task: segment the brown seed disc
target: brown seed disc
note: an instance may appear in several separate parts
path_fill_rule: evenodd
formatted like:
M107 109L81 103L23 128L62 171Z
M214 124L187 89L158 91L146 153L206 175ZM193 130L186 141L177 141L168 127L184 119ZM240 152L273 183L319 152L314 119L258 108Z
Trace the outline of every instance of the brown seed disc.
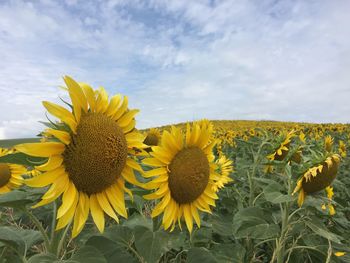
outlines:
M324 189L329 186L336 177L338 169L338 165L332 158L333 164L330 169L325 162L321 165L323 165L323 169L321 173L319 171L316 176L317 177L312 177L311 180L307 182L306 182L304 178L303 187L303 188L306 193L312 193L320 191Z
M159 139L157 135L153 134L148 134L145 139L144 141L144 145L145 144L149 146L157 146L159 141Z
M70 178L73 182L78 190L90 194L101 192L116 182L126 164L127 154L127 144L126 139L122 130L117 123L105 115L100 113L88 113L81 116L80 122L77 127L77 133L72 135L71 142L66 148L63 154L65 168Z
M209 180L209 176L210 172L209 163L207 157L202 150L197 147L188 147L190 148L185 148L176 154L169 166L169 170L170 170L168 183L172 198L179 204L183 204L190 203L197 199L203 192L207 186Z
M8 165L3 163L0 163L0 187L5 186L9 181L11 177L11 171Z

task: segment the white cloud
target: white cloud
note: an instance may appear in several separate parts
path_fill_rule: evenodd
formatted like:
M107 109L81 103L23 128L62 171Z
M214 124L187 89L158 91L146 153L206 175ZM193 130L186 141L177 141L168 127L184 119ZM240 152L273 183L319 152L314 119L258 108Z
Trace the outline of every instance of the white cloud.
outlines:
M268 119L321 122L350 122L350 104L346 101L350 96L350 76L347 71L350 65L350 28L343 25L349 24L350 2L311 1L187 1L183 0L171 1L84 1L84 5L72 0L62 2L46 1L13 1L0 4L0 102L0 138L28 137L36 134L43 127L36 122L45 118L41 100L59 101L58 96L67 96L56 88L62 83L61 76L67 74L96 86L104 85L110 93L121 92L130 96L130 106L142 109L137 126L144 127L166 124L206 117L213 119Z

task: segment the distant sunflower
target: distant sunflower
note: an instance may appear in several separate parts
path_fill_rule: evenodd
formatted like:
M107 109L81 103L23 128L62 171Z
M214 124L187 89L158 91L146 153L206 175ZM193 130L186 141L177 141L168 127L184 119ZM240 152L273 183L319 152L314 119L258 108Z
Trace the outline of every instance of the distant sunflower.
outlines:
M48 112L59 119L65 124L63 129L49 129L44 132L53 136L56 140L39 143L30 143L17 145L16 149L29 155L48 158L47 162L34 168L44 173L39 174L32 178L26 180L27 185L33 187L43 187L51 185L47 192L42 196L42 200L33 207L45 205L62 196L62 203L57 212L58 223L55 230L63 228L73 219L73 226L72 237L77 236L82 230L90 212L95 223L100 232L103 232L105 223L104 212L118 222L118 214L126 218L127 214L124 197L124 191L131 195L130 190L126 188L125 181L139 186L139 182L135 179L134 170L142 171L140 165L132 158L133 148L144 147L143 141L144 137L134 129L135 125L134 117L139 110L128 110L128 98L120 95L113 96L109 101L106 91L102 88L94 90L87 84L79 84L67 75L64 79L72 102L73 113L61 106L46 101L42 102Z
M283 135L283 140L279 143L277 148L275 149L273 153L268 155L267 158L270 161L283 161L288 154L289 153L291 140L294 135L294 130L292 130L292 131ZM272 172L274 168L273 165L266 165L264 169L265 173L270 173Z
M0 163L0 194L3 194L9 192L14 189L19 187L23 184L23 180L22 175L26 173L27 171L25 167L21 165L14 164L8 163ZM0 148L0 157L4 156L11 153L13 151L10 149Z
M146 137L144 141L144 144L148 145L150 147L146 148L146 151L151 151L151 147L153 146L157 146L159 144L161 136L159 129L155 128L150 128L150 129L147 133Z
M144 187L148 189L153 189L156 191L143 197L149 200L159 199L160 201L155 207L152 212L152 218L164 213L162 221L164 229L174 229L177 222L181 228L181 218L184 218L188 231L193 232L193 218L199 228L200 226L200 217L197 209L206 212L211 213L211 206L215 206L215 201L218 197L215 190L215 185L217 178L216 172L217 166L214 161L214 156L212 152L215 142L210 140L213 131L212 126L204 122L195 122L192 127L187 123L186 136L176 127L171 127L171 132L165 131L163 133L160 146L152 147L152 157L144 159L143 163L154 167L155 169L145 172L145 177L152 178Z
M270 161L274 161L274 160L278 161L282 161L287 155L289 151L289 148L291 140L294 135L294 130L285 135L284 139L275 150L272 154L268 155L267 157Z
M333 190L330 186L332 182L336 177L340 161L340 156L337 154L333 154L328 157L322 162L317 165L313 166L306 171L298 181L293 193L299 192L298 205L301 206L304 202L306 195L317 192L322 190L326 190L328 198L331 199L333 195Z
M230 176L230 175L233 170L233 161L227 158L227 157L223 155L215 162L217 166L217 173L215 173L215 181L213 186L213 190L216 192L220 189L224 187L227 183L232 182L233 180Z
M347 156L346 146L344 142L345 141L340 140L339 143L339 147L338 151L340 155L344 158Z

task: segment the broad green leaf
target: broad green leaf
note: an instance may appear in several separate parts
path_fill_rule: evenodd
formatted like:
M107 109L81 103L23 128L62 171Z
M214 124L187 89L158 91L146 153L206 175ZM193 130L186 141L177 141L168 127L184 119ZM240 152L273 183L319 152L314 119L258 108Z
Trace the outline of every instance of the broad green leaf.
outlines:
M212 231L223 236L232 236L233 233L232 228L232 215L228 214L228 215L217 214L213 214L210 218L210 222L212 223Z
M162 254L168 250L167 246L168 240L168 234L162 231L152 232L148 228L144 227L137 227L135 230L135 245L140 255L144 258L145 262L150 263L157 263L160 258Z
M133 255L129 253L130 249L132 245L134 237L130 229L126 227L119 226L115 226L110 228L105 229L104 235L96 235L91 237L87 240L86 245L94 247L100 251L108 262L136 262L136 261Z
M22 207L28 204L33 203L33 201L30 197L29 194L23 191L19 190L14 190L10 192L5 194L0 195L0 206L7 207Z
M148 218L137 213L135 213L123 223L123 225L130 228L130 229L134 229L135 227L140 226L146 227L150 230L154 229L153 228L153 224L152 219Z
M343 239L342 237L332 233L327 230L327 229L320 220L315 217L312 217L311 220L306 222L306 225L316 234L334 242L340 244Z
M25 249L25 242L21 235L15 230L14 229L9 227L3 226L4 227L0 227L0 241L15 250L20 255L24 255Z
M231 262L240 263L244 263L246 250L245 249L242 245L238 244L215 244L210 250L211 252L215 257L218 262L222 263Z
M243 238L247 237L259 239L264 239L278 236L280 230L279 225L273 223L272 217L266 212L262 209L257 207L250 207L238 211L234 217L233 222L233 231L236 238Z
M187 263L218 263L217 259L210 253L210 251L205 248L201 248L203 247L199 248L193 248L188 251L187 256Z
M274 182L263 188L263 190L266 200L272 203L276 204L293 201L296 197L293 197L290 195L285 194L281 193L281 186Z
M32 256L28 261L28 263L54 263L63 262L59 260L58 260L56 256L52 254L39 254Z
M85 246L81 248L70 258L70 259L65 262L69 263L106 263L108 262L104 256L97 248L90 246Z

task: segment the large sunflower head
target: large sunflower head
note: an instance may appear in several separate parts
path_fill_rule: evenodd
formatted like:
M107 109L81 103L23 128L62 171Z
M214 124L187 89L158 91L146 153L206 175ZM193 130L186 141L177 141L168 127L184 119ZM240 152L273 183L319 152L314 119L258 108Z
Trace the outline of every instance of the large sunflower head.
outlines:
M340 156L337 154L332 154L326 158L321 162L312 166L305 171L302 176L298 179L296 187L293 193L299 192L298 205L301 206L304 202L305 198L307 194L311 194L325 189L329 196L329 188L328 188L336 177L340 161Z
M60 119L61 123L45 131L45 135L51 135L53 139L46 142L16 145L16 149L29 155L48 158L46 163L34 168L42 172L42 173L25 181L27 185L33 187L42 187L51 185L47 192L43 195L41 200L35 207L41 206L50 203L62 195L62 204L57 212L58 223L56 229L61 229L74 219L72 234L74 238L82 230L90 212L97 227L102 233L105 223L104 212L118 222L118 215L127 217L124 198L124 192L132 193L125 186L125 181L139 186L139 182L135 179L134 170L142 171L141 167L131 156L135 148L144 148L144 136L135 130L135 116L139 110L128 110L128 98L119 94L109 99L105 89L94 90L87 84L79 84L67 75L64 79L67 86L67 90L71 99L72 112L61 106L44 100L43 104L49 113Z
M215 200L218 198L216 192L219 187L214 184L220 179L216 172L217 168L212 151L216 141L210 139L213 131L212 125L203 124L203 122L196 122L191 126L187 124L186 134L184 134L177 128L173 126L170 132L164 130L160 146L152 147L151 157L143 160L144 164L155 167L152 170L145 172L145 177L153 179L143 187L156 191L143 197L150 200L158 199L160 200L151 213L153 218L163 213L163 217L162 221L164 229L174 229L177 222L181 225L181 220L183 217L190 233L193 228L193 218L199 228L200 226L200 217L197 209L206 212L211 213L211 206L215 206ZM227 182L223 181L220 183L224 184Z

